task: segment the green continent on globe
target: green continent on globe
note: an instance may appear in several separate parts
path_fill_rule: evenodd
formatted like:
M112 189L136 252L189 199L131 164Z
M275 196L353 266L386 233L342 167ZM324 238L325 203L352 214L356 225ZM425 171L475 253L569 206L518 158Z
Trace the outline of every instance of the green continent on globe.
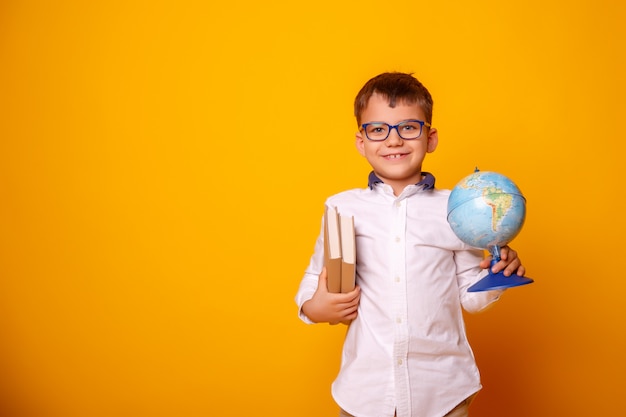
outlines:
M498 230L498 227L512 206L513 199L513 195L504 193L504 191L496 187L489 187L484 189L483 190L482 195L487 205L491 206L492 214L492 220L491 225L494 232Z

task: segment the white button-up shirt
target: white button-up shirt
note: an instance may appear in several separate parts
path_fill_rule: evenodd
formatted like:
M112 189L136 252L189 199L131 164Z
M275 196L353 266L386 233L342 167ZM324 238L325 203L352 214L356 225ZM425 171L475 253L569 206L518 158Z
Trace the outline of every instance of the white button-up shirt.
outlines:
M499 298L501 291L467 293L466 289L486 274L478 265L482 258L482 251L471 248L457 238L447 223L447 202L450 191L434 189L434 177L426 173L426 181L406 187L400 196L395 196L391 187L380 182L375 183L376 177L370 174L370 188L349 190L330 197L325 204L337 207L341 214L354 216L357 248L356 281L362 290L357 318L350 324L344 344L340 371L332 386L332 394L338 405L349 413L359 417L410 417L440 417L481 388L479 373L466 337L461 307L470 312L477 312ZM296 297L302 320L312 323L301 311L302 304L313 297L323 265L323 233L319 234L314 251Z

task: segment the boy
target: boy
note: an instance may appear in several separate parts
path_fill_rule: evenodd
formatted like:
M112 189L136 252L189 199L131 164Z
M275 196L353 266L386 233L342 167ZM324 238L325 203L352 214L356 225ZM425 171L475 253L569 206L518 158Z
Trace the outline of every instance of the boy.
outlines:
M333 397L341 408L340 416L375 417L411 417L466 416L470 401L481 387L477 368L465 332L461 307L470 312L480 311L499 298L503 290L468 293L467 288L485 275L490 259L483 259L482 252L465 245L454 235L446 220L449 191L434 189L434 176L421 170L425 155L437 149L438 131L431 127L433 101L427 89L409 73L383 73L369 80L356 96L355 113L359 130L356 136L356 147L372 167L367 188L346 191L328 198L326 206L336 206L341 214L354 216L357 245L357 287L348 294L329 293L326 286L326 272L323 266L323 232L317 240L315 250L296 296L300 318L307 323L349 323L343 348L341 368L332 386ZM492 270L523 275L525 271L515 251L505 246L501 260Z

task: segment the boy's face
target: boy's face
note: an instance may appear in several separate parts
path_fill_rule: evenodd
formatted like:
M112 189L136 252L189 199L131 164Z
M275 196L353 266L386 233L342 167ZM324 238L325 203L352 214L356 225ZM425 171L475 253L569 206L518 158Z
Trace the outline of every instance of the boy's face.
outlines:
M436 129L424 126L420 138L408 140L401 139L396 129L391 130L386 140L382 141L372 141L367 138L365 132L361 129L356 135L356 146L360 153L366 158L376 174L381 180L392 187L395 194L399 195L407 185L418 183L421 179L422 163L426 154L434 151L437 145L438 137ZM362 124L374 122L384 122L390 125L395 125L403 121L415 119L425 121L425 116L420 104L407 105L401 101L397 102L394 108L389 106L388 100L377 94L373 94L361 116Z

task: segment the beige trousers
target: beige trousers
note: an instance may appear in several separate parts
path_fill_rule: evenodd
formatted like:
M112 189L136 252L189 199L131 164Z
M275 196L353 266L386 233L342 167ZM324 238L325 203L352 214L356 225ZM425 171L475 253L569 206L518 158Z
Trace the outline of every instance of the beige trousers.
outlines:
M476 394L474 394L459 404L452 410L447 414L443 417L468 417L469 413L469 406L474 398ZM343 410L340 410L339 417L356 417L348 413Z

